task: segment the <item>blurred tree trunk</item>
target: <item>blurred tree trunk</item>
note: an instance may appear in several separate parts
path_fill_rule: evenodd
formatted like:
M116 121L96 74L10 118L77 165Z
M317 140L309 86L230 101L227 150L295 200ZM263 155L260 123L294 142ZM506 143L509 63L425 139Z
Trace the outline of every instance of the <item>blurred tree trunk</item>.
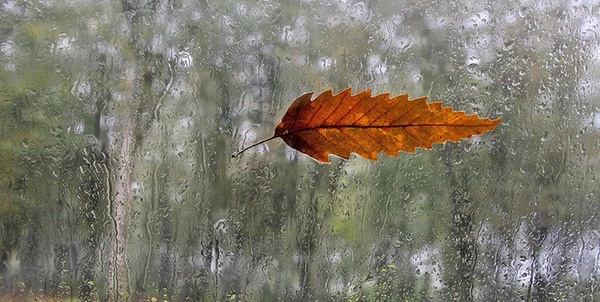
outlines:
M113 301L122 300L127 300L130 292L129 277L129 270L127 264L127 229L129 209L129 204L131 200L131 176L134 166L134 158L135 140L133 136L136 122L132 114L128 112L124 112L118 119L119 124L117 133L121 133L118 143L110 153L117 159L116 175L113 179L114 185L114 190L112 196L112 203L110 207L113 222L114 232L112 239L111 260L111 277L109 280L109 288L113 289L109 296L109 300Z
M119 100L114 100L111 115L115 117L116 125L114 126L115 140L111 145L109 152L115 166L112 170L115 174L112 179L112 192L111 215L114 228L111 252L111 275L109 287L113 290L109 295L109 300L128 300L132 292L127 254L128 225L132 199L131 184L136 158L136 151L140 146L142 138L146 137L152 124L158 114L157 98L153 94L152 85L156 75L152 69L151 63L162 60L162 56L151 52L147 46L148 42L146 38L152 38L155 34L151 26L160 6L160 2L141 3L123 0L121 4L129 29L128 43L124 47L133 54L130 65L122 66L128 76L126 85L119 92L124 96Z
M473 270L476 260L476 238L473 233L474 227L473 216L474 218L475 205L470 199L469 192L467 171L461 166L454 165L453 163L458 162L464 152L460 145L449 145L445 145L445 162L447 178L451 189L452 217L452 223L450 231L451 237L450 251L448 254L448 287L451 298L458 301L473 301L472 291L473 285Z

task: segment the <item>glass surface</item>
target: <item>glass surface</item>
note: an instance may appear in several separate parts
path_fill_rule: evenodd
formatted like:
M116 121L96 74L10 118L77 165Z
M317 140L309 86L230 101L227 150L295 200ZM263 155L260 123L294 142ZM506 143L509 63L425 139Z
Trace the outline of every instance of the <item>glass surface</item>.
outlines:
M200 0L46 1L4 0L0 5L0 258L0 300L31 301L371 301L589 301L600 300L600 185L600 2L592 0L512 1L281 0L219 1ZM471 139L393 157L381 154L377 163L355 156L347 161L331 156L332 164L320 164L276 139L231 159L231 153L270 135L293 100L306 92L345 89L426 97L467 112L504 120L495 131Z

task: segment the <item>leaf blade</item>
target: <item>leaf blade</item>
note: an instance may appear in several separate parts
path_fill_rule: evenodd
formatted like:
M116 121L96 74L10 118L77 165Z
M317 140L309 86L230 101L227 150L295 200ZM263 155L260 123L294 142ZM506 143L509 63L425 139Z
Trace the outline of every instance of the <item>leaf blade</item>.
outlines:
M388 93L372 96L369 89L352 96L350 87L335 95L328 89L311 101L312 93L304 94L294 101L276 128L274 137L280 137L291 147L321 162L328 163L330 153L347 160L352 152L371 160L377 160L380 151L390 156L398 156L399 152L415 153L417 148L430 149L435 143L454 142L493 130L501 122L502 118L494 119L482 118L474 114L468 115L461 111L455 111L450 107L443 107L441 102L427 103L427 96L410 100L407 94L390 98Z

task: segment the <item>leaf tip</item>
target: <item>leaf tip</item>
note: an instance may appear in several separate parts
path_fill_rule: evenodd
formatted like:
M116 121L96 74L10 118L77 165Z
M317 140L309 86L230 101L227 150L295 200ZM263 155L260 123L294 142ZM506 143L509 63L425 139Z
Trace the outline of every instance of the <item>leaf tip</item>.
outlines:
M497 117L499 118L493 119L489 119L489 118L487 119L493 123L493 126L492 130L494 129L502 122L503 118L502 116Z

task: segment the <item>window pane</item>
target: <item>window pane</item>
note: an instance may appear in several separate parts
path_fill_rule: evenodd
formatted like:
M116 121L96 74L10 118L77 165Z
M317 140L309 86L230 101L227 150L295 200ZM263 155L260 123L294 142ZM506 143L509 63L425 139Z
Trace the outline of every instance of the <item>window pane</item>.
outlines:
M350 0L250 1L7 1L0 8L0 300L54 300L213 301L448 300L475 301L591 301L599 299L599 204L598 192L600 137L600 51L600 6L594 1L356 1ZM277 139L257 146L232 159L232 153L270 136L294 99L307 92L341 91L349 86L355 94L368 88L375 94L423 96L465 112L503 120L496 130L468 139L391 157L381 153L376 163L355 155L346 161L332 155L330 164L320 164Z

